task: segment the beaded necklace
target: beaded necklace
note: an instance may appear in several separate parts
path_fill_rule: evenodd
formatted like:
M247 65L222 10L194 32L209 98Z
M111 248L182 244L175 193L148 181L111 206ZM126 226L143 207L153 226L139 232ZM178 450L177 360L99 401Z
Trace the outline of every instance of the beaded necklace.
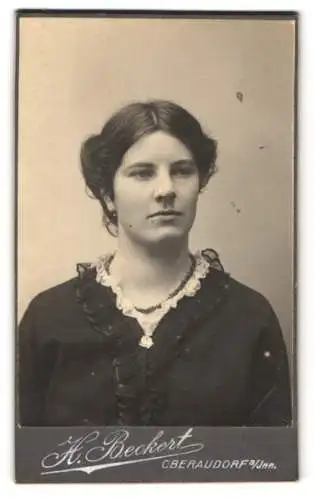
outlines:
M134 306L135 310L143 314L149 314L161 308L166 301L176 296L185 286L193 274L195 270L196 262L194 256L190 253L189 256L191 263L189 269L182 280L176 288L172 292L168 294L166 298L161 301L157 304L146 308L141 308ZM106 270L109 276L110 274L110 266L114 257L114 253L107 262L106 265Z

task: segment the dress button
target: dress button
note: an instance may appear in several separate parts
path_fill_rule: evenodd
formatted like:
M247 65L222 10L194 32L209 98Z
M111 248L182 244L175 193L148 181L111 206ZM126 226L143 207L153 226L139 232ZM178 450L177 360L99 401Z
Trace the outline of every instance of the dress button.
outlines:
M264 353L264 357L269 358L271 355L272 354L268 351L265 351Z

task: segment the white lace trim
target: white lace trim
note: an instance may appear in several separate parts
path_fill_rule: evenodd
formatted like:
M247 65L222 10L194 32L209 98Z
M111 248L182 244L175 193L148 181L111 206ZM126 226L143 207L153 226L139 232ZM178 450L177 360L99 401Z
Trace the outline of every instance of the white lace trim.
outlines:
M159 308L150 313L143 313L137 310L130 300L124 295L118 283L112 275L108 274L106 269L108 261L112 258L112 254L108 254L100 256L94 266L96 269L96 281L102 285L111 288L116 297L116 306L125 315L136 319L141 326L145 333L140 343L143 347L149 348L153 343L150 337L152 336L155 329L160 321L171 308L176 308L179 301L185 296L191 297L195 295L200 288L202 279L206 277L210 269L210 265L207 259L199 251L194 254L195 262L195 268L192 275L184 287L175 296L165 300Z

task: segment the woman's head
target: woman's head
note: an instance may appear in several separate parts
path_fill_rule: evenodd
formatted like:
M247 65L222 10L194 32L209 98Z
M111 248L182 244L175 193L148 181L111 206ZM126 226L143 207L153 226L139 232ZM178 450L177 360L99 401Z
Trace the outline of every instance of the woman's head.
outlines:
M128 197L131 205L140 200L138 196L145 198L146 207L144 213L160 208L166 202L167 207L176 208L176 203L181 204L175 191L179 189L181 197L192 196L191 204L196 206L197 195L206 184L215 171L216 149L216 142L202 131L200 124L188 111L172 102L160 100L148 102L137 102L124 107L112 116L104 126L100 134L92 136L85 141L81 150L81 158L82 170L87 186L95 198L99 200L103 209L105 225L108 229L123 222L121 218L126 212ZM154 199L148 207L147 192L158 189L161 182L163 195L155 193ZM133 170L129 177L127 168L135 164L141 164L141 172ZM188 224L190 228L195 216L190 212ZM165 190L167 180L176 179L172 186L168 185ZM130 219L127 227L136 231ZM182 166L185 171L182 175ZM134 198L130 195L132 190Z

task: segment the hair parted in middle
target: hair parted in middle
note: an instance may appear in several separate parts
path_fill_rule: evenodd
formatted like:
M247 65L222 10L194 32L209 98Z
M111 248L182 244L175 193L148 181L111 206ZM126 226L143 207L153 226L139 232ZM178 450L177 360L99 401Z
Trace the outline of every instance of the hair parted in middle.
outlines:
M109 228L117 225L117 214L109 210L104 197L114 200L114 191L113 187L115 172L119 167L126 152L141 138L158 131L162 131L174 137L180 141L188 148L192 155L199 172L200 184L200 190L205 187L210 178L216 172L217 143L213 138L204 133L198 120L181 106L171 101L163 100L154 100L145 102L134 102L123 107L114 114L105 124L99 134L90 136L82 145L80 157L82 171L87 188L100 203L102 207L104 224L110 233L114 234Z

